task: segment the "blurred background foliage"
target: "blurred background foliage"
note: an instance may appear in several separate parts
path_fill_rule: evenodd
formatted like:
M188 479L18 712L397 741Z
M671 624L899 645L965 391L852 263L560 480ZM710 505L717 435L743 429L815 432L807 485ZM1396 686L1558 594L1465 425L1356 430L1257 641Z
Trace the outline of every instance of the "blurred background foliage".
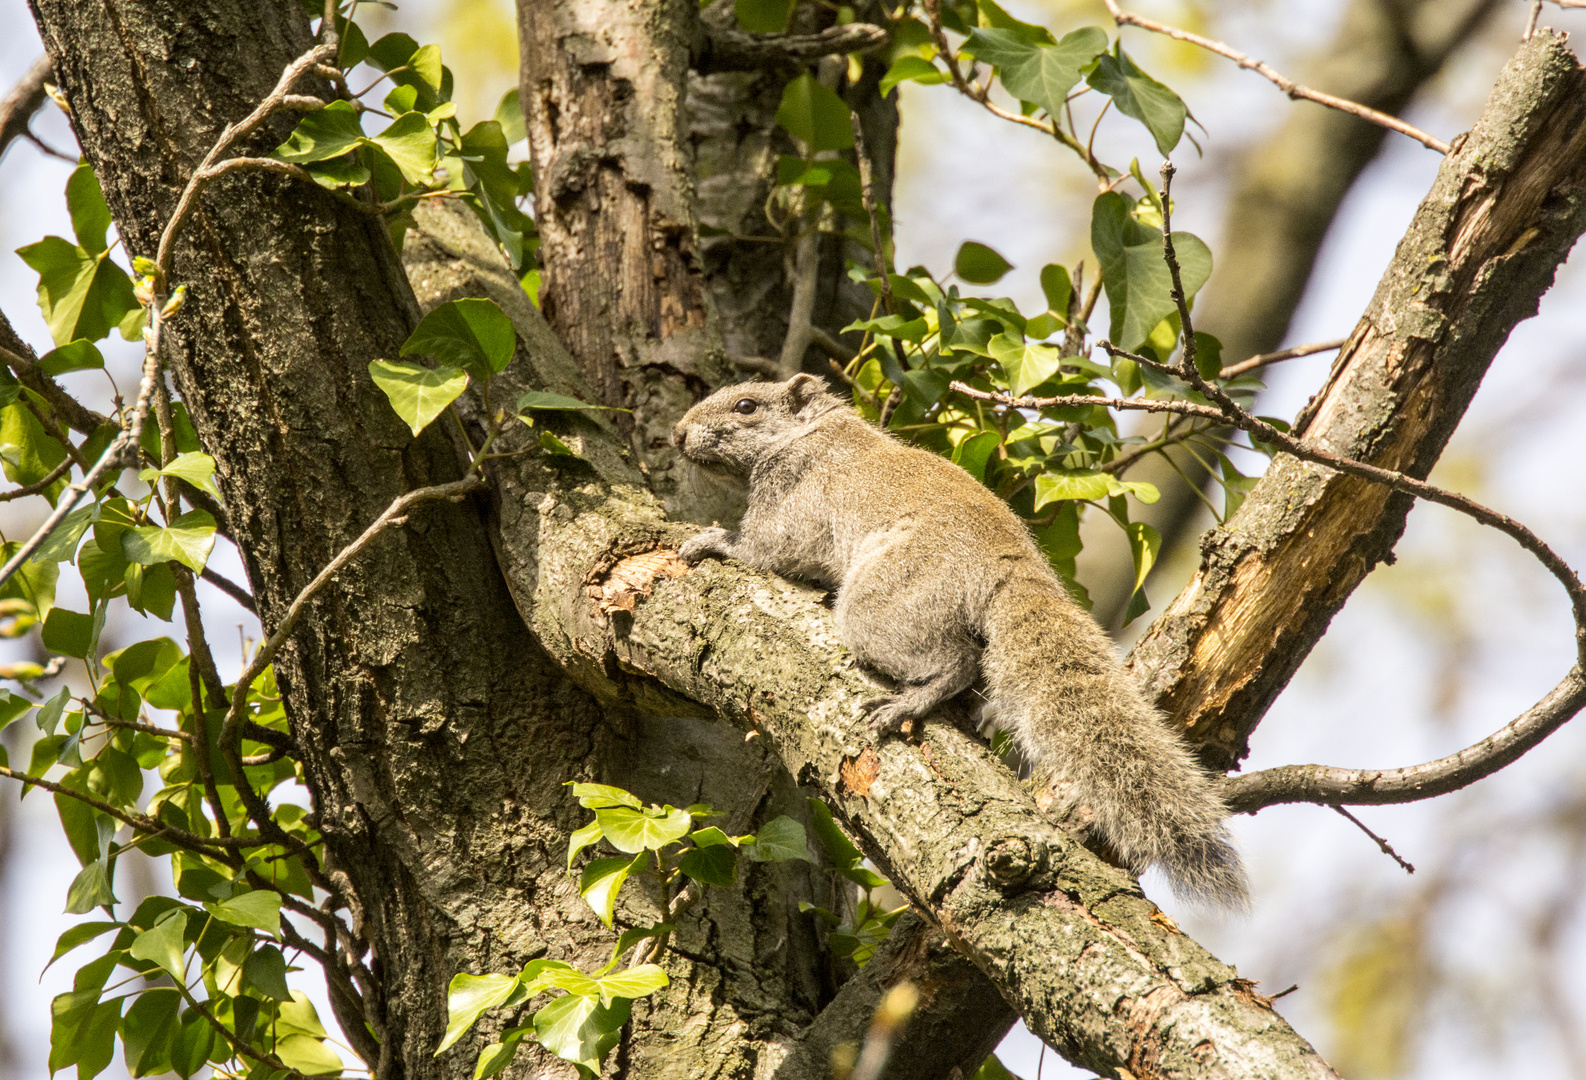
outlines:
M1409 876L1346 820L1320 807L1278 807L1233 824L1252 866L1256 909L1248 920L1223 922L1169 908L1188 930L1272 994L1297 985L1277 1006L1346 1076L1468 1078L1526 1074L1586 1078L1586 990L1572 974L1586 962L1586 740L1577 721L1513 767L1467 791L1428 804L1364 810L1358 815L1417 869ZM1321 131L1336 119L1193 47L1127 30L1127 48L1181 95L1206 128L1203 158L1181 152L1175 226L1206 238L1218 262L1198 311L1236 359L1255 351L1347 334L1437 167L1436 155L1404 139ZM1473 742L1530 704L1571 656L1568 611L1543 574L1502 539L1434 507L1415 510L1394 565L1379 568L1349 604L1255 735L1249 769L1294 762L1387 767L1428 759ZM1468 127L1517 40L1530 6L1521 0L1136 0L1138 12L1227 41L1297 78L1346 92L1377 86L1412 123L1446 138ZM895 203L896 264L946 274L965 239L992 245L1013 267L998 287L1031 311L1044 309L1040 267L1088 258L1094 179L1053 142L1001 123L944 87L904 84ZM1586 280L1576 256L1535 318L1518 328L1432 479L1523 519L1578 567L1586 564L1586 480L1573 465L1586 451L1586 428L1573 408L1586 375ZM50 998L62 989L58 968L38 977L65 919L57 912L77 865L45 799L19 802L6 790L0 796L0 1078L45 1076ZM516 79L516 32L511 0L405 0L396 10L370 4L358 14L371 36L395 29L441 45L464 126L489 117ZM72 165L19 141L0 164L0 305L34 346L50 340L34 303L35 276L10 252L48 232L69 235L60 193ZM1192 574L1210 511L1174 477L1147 477L1164 493L1145 513L1164 540L1148 589L1162 603ZM1132 590L1131 556L1119 530L1087 524L1076 576L1115 627ZM201 596L216 640L223 675L233 678L258 624L222 594L201 585ZM1326 375L1327 354L1272 368L1257 410L1291 417ZM0 85L13 82L41 50L24 4L0 4ZM1027 0L1006 5L1018 18L1059 29L1109 22L1099 1ZM1080 1077L1018 1027L1004 1044L1003 1061L1022 1077ZM128 855L122 868L123 901L173 890L159 863ZM1097 150L1108 159L1157 161L1143 128L1104 127ZM49 107L33 123L43 143L76 157L64 119ZM23 536L41 513L27 502L0 506L0 532ZM136 349L105 348L107 369L123 387L135 382ZM65 385L101 408L111 394L101 375L69 374ZM0 642L0 663L38 662L25 637ZM5 734L11 760L27 760L31 733L14 724ZM1546 11L1543 22L1586 32L1586 12ZM222 544L212 565L241 581L236 553ZM329 1014L317 974L292 977ZM111 622L105 641L125 643L140 629Z

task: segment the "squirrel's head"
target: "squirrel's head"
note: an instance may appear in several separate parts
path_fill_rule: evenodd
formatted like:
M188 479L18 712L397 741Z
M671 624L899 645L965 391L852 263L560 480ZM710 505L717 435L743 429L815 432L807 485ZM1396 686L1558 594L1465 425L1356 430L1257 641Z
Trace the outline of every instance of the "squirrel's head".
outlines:
M725 387L693 406L673 428L672 441L694 465L720 478L746 480L755 465L767 455L801 434L814 420L842 405L841 400L827 392L822 381L812 375L800 374L783 383L746 383Z

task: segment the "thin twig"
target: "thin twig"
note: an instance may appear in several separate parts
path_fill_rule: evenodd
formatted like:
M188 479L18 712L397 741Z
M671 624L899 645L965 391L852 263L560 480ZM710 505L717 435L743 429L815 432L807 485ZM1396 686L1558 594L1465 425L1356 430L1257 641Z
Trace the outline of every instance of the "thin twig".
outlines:
M1341 348L1349 339L1346 338L1304 345L1252 356L1246 360L1222 368L1218 377L1227 380L1278 362Z
M304 847L300 841L286 835L272 819L267 800L257 795L242 778L240 743L244 728L247 695L253 684L289 639L314 596L335 577L342 567L364 550L386 529L405 520L405 512L414 505L431 500L460 498L483 487L485 483L477 475L461 480L411 491L395 499L359 537L340 551L294 599L274 631L257 652L237 680L220 735L220 751L238 780L236 789L263 835L279 834L275 841L291 849ZM305 863L312 862L314 871L318 871L318 861L309 853L304 856Z
M225 593L250 613L257 615L257 608L253 597L246 589L210 568L207 564L199 576Z
M57 783L0 766L0 776L10 777L28 786L37 786L52 793L78 800L133 828L147 832L162 831L167 839L189 850L214 857L225 857L238 848L264 846L265 842L256 837L207 838L166 824L144 814L118 808L85 792L81 792Z
M1527 21L1522 34L1522 41L1529 41L1535 31L1542 7L1542 0L1533 0L1530 6Z
M42 479L32 484L0 494L0 503L12 501L16 499L41 493L69 472L75 463L74 458L70 454Z
M52 65L48 54L39 56L24 74L0 100L0 157L15 138L29 136L28 124L47 98L44 86L51 74Z
M1397 118L1364 105L1315 90L1294 82L1264 62L1248 56L1221 42L1178 28L1123 11L1115 0L1103 0L1117 25L1131 25L1201 47L1231 60L1239 67L1256 72L1275 84L1291 98L1302 98L1358 117L1376 125L1401 133L1442 154L1450 153L1449 144Z
M336 45L326 43L314 46L286 67L276 86L247 117L237 124L228 124L189 180L178 200L177 206L161 235L155 262L162 276L169 278L174 239L196 204L197 196L210 181L229 170L217 168L217 164L239 140L254 130L282 105L299 79L322 61L335 58ZM273 159L237 159L255 162L273 161ZM274 168L260 164L255 167ZM273 162L279 166L287 163Z
M1361 831L1375 842L1383 853L1389 856L1402 868L1409 874L1415 874L1415 867L1400 856L1386 840L1374 832L1341 804L1334 803L1330 806L1338 813L1354 824Z

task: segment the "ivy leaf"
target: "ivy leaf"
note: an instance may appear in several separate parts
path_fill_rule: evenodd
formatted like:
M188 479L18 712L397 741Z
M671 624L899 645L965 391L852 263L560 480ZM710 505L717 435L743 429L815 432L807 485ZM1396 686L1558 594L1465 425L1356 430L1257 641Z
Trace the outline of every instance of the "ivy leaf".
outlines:
M879 82L878 92L884 97L899 84L906 81L916 81L926 85L944 84L948 78L947 74L930 61L914 54L904 54L897 59Z
M254 890L218 903L205 903L205 909L221 920L231 925L262 930L279 940L281 932L281 897L274 892L263 890Z
M1023 342L1011 334L1003 333L991 339L989 346L992 357L1001 365L1007 376L1010 390L1015 396L1023 395L1032 388L1044 382L1057 372L1061 360L1059 350L1053 346Z
M96 255L107 250L106 233L112 222L112 217L105 201L101 187L90 166L85 163L77 166L68 178L65 190L66 200L72 223L73 231L80 247L90 254Z
M249 955L243 966L243 980L244 986L254 989L266 996L278 1001L291 1001L291 995L286 980L287 969L284 957L280 949L273 945L266 945L259 948Z
M570 871L574 861L579 852L585 848L599 841L603 835L599 821L595 821L575 831L570 837L567 861L567 866Z
M180 1017L182 998L176 989L169 987L149 988L139 995L123 1018L121 1032L125 1060L129 1073L134 1077L171 1072L171 1046L181 1027Z
M777 862L798 859L809 861L807 839L803 825L790 817L783 815L774 819L761 828L749 850L751 858L760 862Z
M1134 589L1139 590L1153 567L1160 549L1161 537L1158 531L1145 522L1133 521L1126 528L1135 569Z
M216 532L215 520L207 511L193 510L175 519L168 527L137 526L122 536L123 551L129 561L146 566L175 560L196 573L201 572L214 545Z
M38 303L57 347L78 339L96 340L106 337L130 313L140 308L126 273L108 258L106 253L93 254L58 237L48 236L39 242L17 249L17 254L39 274Z
M605 807L625 806L637 809L642 808L643 804L637 797L623 789L610 785L574 782L568 782L581 807L588 809L597 809Z
M610 1006L616 997L631 999L646 996L668 985L670 980L658 965L647 963L605 976L596 981L603 1005Z
M415 111L403 114L381 132L367 139L367 143L381 150L392 160L408 183L421 186L430 183L437 158L437 142L434 128L423 113Z
M1090 501L1105 498L1112 492L1112 484L1117 483L1108 474L1090 471L1046 472L1036 478L1034 509L1038 511L1045 506L1053 502L1068 500Z
M376 360L369 363L369 370L374 382L386 395L393 409L417 436L467 388L469 375L457 367L444 366L429 368L411 362Z
M602 1005L598 998L570 994L551 1002L534 1014L533 1022L536 1034L541 1044L561 1058L575 1063L593 1072L598 1072L602 1057L616 1042L621 1028L632 1014L628 998L618 998L609 1008Z
M305 114L286 141L276 148L272 156L280 160L304 165L339 157L363 144L366 138L359 123L358 115L351 102L336 99L323 108Z
M401 348L401 356L419 353L432 355L443 364L463 368L476 378L485 379L505 368L512 359L516 347L517 335L511 321L493 301L482 299L461 299L442 304L425 316Z
M92 921L72 926L60 935L54 952L45 970L67 953L93 940L114 929L118 929L123 924L113 921Z
M1066 35L1055 45L1038 44L1014 29L973 29L962 50L999 69L1003 86L1018 99L1036 104L1054 116L1059 114L1068 93L1081 79L1081 70L1107 49L1107 34L1098 27L1082 27Z
M832 90L820 84L810 74L804 74L786 84L776 117L777 123L804 144L809 154L830 150L847 150L854 146L850 109L844 100Z
M42 630L42 643L50 652L82 659L87 658L93 639L93 616L57 607L50 612Z
M54 349L39 358L37 366L52 376L56 376L74 371L104 368L103 357L94 344L86 339L77 339Z
M1091 242L1100 266L1111 315L1110 337L1117 347L1133 351L1141 345L1162 320L1178 311L1171 297L1172 277L1162 255L1161 232L1132 218L1129 200L1115 191L1101 194L1094 203ZM1193 297L1211 274L1212 256L1205 244L1192 234L1174 231L1173 239L1186 297Z
M167 466L161 469L146 468L139 473L139 478L148 483L159 477L174 477L184 480L219 501L222 496L213 481L215 462L211 456L200 452L181 453Z
M1144 72L1122 49L1120 40L1112 53L1102 53L1096 66L1087 79L1088 85L1112 98L1119 111L1141 122L1150 131L1158 150L1164 157L1170 154L1182 137L1188 110L1176 93Z
M48 434L30 409L19 403L0 409L0 458L6 478L14 483L27 485L41 482L68 456L65 447L56 439ZM66 486L66 477L62 478L45 491L48 500L53 506L58 493Z
M451 980L448 990L448 1022L444 1037L434 1056L438 1056L457 1042L483 1013L502 1004L518 986L518 977L492 973L480 976L459 973Z
M959 249L955 258L954 271L962 280L975 285L990 285L1001 279L1012 267L1001 254L986 245L973 241L966 241Z
M1048 264L1041 270L1040 283L1050 312L1066 322L1068 310L1071 301L1073 290L1069 273L1062 265Z
M683 874L704 884L722 886L731 886L735 880L736 862L736 851L731 845L692 848L685 853L679 863L679 868Z
M308 1076L335 1074L343 1070L344 1064L337 1053L321 1039L304 1034L293 1033L277 1039L275 1053L282 1063Z
M99 907L109 907L118 902L113 892L108 863L104 860L97 860L84 866L69 886L67 903L64 911L69 914L85 914ZM49 741L40 739L41 743Z
M779 33L785 30L787 22L794 0L735 0L734 11L741 29L753 33Z
M631 412L631 410L587 403L573 397L545 391L528 391L518 399L516 408L519 413L530 411L562 411L601 410Z
M645 851L632 858L614 858L593 860L586 866L580 876L579 885L580 894L606 926L611 927L616 897L622 885L631 872L643 867L649 856Z
M526 139L526 127L521 105L519 88L515 86L504 93L498 104L493 119L497 123L508 147Z
M631 854L658 849L683 838L692 826L692 817L686 811L668 807L658 816L628 807L611 807L597 810L596 815L606 840L620 851Z
M862 859L862 854L836 823L829 807L823 800L811 797L807 799L816 836L834 866L841 869L857 866Z
M474 1080L485 1080L496 1075L512 1061L522 1039L533 1033L531 1026L519 1026L503 1031L501 1041L490 1044L481 1051L477 1059L473 1076Z
M185 948L184 935L187 924L187 912L177 908L150 928L140 933L133 940L128 951L131 958L155 964L176 980L183 981L185 970Z

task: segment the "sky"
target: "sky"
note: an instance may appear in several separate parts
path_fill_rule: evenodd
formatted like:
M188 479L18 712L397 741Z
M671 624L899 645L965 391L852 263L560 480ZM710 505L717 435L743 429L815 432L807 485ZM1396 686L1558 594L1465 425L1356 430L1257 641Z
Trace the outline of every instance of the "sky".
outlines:
M1154 873L1143 885L1188 932L1270 993L1300 984L1278 1007L1327 1056L1341 1045L1329 1004L1328 965L1357 947L1364 928L1418 903L1429 882L1446 882L1426 948L1444 977L1407 1076L1462 1080L1495 1075L1563 1075L1563 1045L1531 1014L1481 1003L1502 1002L1535 898L1556 893L1566 864L1548 833L1529 826L1577 794L1586 778L1586 738L1577 721L1514 766L1465 792L1435 802L1357 811L1418 870L1410 877L1344 818L1319 807L1278 807L1231 823L1252 872L1253 914L1236 920L1180 909ZM1534 702L1572 662L1568 606L1552 581L1506 540L1435 506L1414 510L1395 566L1379 568L1349 602L1256 733L1246 770L1299 762L1389 768L1435 758L1482 738ZM1016 266L1001 287L1021 301L1038 297L1041 264L1078 258L1087 233L1088 176L1036 133L998 122L945 87L905 85L896 208L898 263L945 271L965 238L993 245ZM1586 281L1578 252L1534 317L1513 333L1433 477L1528 523L1575 566L1586 566L1586 478L1573 466L1586 453L1586 425L1570 410L1586 372ZM50 997L69 987L68 965L41 972L58 933L75 920L56 913L76 868L47 799L36 794L20 805L0 927L0 987L16 1077L44 1077ZM1355 324L1438 166L1438 156L1405 139L1391 138L1339 213L1289 337L1293 343L1343 336ZM1225 155L1270 131L1294 105L1258 76L1168 52L1131 30L1127 47L1164 64L1185 64L1185 99L1207 127L1205 160L1184 159L1175 225L1203 236L1215 250L1239 238L1221 235L1226 197ZM60 193L70 167L19 143L0 165L0 306L35 346L48 341L34 298L35 277L11 251L48 233L71 235ZM499 43L511 6L491 0L407 2L394 17L423 41L439 36L449 59L464 51L447 43L465 30L496 42L468 71L481 85L464 108L484 116L512 77ZM1217 24L1233 44L1284 67L1329 38L1341 6L1331 0L1247 0ZM1460 60L1406 119L1445 138L1468 127L1519 35L1527 5L1515 2L1491 40ZM224 675L235 675L257 622L207 584L199 596ZM1292 416L1326 376L1327 354L1273 368L1260 411ZM0 0L0 85L10 85L40 51L21 0ZM1002 1047L1003 1062L1027 1080L1089 1076L1064 1064L1019 1027ZM1138 124L1106 124L1101 137L1111 158L1157 160ZM1586 960L1586 930L1576 905L1557 946L1564 963ZM1007 5L1019 16L1067 29L1059 0ZM47 108L33 128L49 143L71 147L61 116ZM134 383L137 355L129 345L106 356L121 387ZM1151 595L1170 598L1190 567L1165 567ZM1586 12L1549 12L1543 21L1586 34ZM308 971L294 978L328 1017L321 980ZM214 566L243 581L234 550L218 544ZM103 375L79 372L69 387L103 395ZM1576 1017L1586 1018L1579 985L1563 990ZM2 521L8 536L27 530L15 509Z

